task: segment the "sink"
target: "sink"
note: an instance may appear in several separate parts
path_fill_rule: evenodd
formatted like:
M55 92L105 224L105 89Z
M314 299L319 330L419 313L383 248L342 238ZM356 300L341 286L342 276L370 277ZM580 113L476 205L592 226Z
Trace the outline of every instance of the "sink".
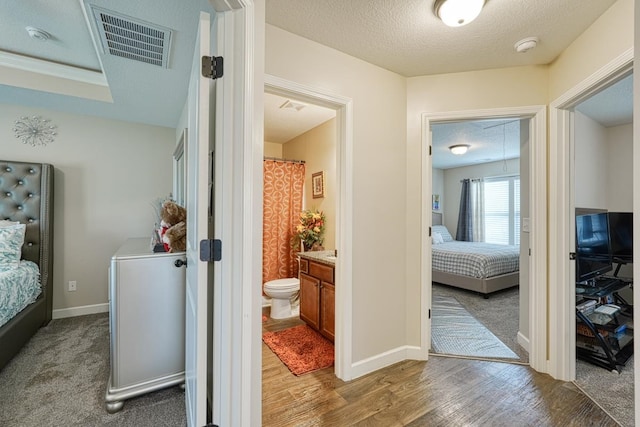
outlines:
M333 255L328 255L324 258L330 259L328 260L333 260L337 259L337 256Z

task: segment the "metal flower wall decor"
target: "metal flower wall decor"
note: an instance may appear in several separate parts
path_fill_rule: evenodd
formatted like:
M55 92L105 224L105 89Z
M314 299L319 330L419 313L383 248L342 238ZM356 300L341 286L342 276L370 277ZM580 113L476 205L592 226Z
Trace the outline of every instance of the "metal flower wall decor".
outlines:
M27 117L25 116L15 121L15 126L13 129L17 138L21 140L25 144L30 144L34 147L40 145L45 146L50 143L53 142L57 133L55 132L56 126L51 124L51 121L38 116Z

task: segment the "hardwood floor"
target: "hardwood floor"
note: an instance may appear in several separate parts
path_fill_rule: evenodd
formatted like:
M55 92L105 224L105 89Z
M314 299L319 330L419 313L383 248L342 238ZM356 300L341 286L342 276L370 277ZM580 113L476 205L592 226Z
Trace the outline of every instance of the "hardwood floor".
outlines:
M430 356L429 362L415 361L404 361L349 382L338 380L330 368L295 377L270 349L263 344L263 426L458 426L618 426L616 422L571 383L558 381L545 374L540 374L525 366L512 364ZM263 331L280 330L300 324L299 318L276 322L269 318L263 325Z

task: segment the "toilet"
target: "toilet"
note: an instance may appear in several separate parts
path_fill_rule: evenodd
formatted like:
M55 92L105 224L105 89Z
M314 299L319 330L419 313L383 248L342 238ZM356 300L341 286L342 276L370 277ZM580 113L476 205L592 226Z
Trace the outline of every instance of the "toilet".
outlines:
M300 285L298 278L287 278L269 281L264 284L264 293L271 298L271 306L270 317L274 319L282 319L291 317L295 315L293 311L291 302L297 295L299 291Z

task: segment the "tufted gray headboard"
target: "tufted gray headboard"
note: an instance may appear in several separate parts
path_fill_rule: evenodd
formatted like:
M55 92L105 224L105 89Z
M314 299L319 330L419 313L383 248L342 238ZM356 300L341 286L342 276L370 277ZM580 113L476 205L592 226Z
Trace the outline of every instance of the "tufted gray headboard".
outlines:
M25 240L22 251L22 258L39 264L44 299L46 299L46 319L51 319L53 288L53 172L53 166L49 164L33 163L0 160L0 219L16 221L26 224Z

